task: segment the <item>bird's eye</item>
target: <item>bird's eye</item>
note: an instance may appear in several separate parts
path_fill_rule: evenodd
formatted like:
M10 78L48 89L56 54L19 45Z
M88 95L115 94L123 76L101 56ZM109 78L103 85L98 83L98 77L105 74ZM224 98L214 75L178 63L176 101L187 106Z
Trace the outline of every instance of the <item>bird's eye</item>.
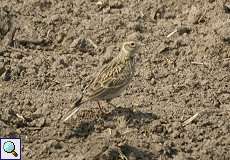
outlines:
M135 45L135 43L133 41L131 44L131 47L134 47Z

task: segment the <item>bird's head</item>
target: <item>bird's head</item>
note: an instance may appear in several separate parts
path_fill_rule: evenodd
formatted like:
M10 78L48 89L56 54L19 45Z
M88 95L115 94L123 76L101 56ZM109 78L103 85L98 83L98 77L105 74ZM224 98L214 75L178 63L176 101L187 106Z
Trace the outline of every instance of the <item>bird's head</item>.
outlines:
M139 48L139 44L137 42L133 41L128 41L130 42L124 42L122 47L122 51L126 53L130 54L130 56L134 56L132 55L136 53L134 52Z

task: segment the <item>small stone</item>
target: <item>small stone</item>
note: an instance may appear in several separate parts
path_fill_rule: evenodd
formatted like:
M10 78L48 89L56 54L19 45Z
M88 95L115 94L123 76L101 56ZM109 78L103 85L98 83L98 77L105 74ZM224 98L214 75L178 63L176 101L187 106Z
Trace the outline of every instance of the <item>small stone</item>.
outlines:
M79 42L79 39L74 39L72 43L70 44L70 48L76 48Z
M162 133L164 129L164 128L160 121L154 121L153 125L152 123L153 132L160 133Z
M221 37L223 41L224 42L229 44L230 42L230 36L229 27L230 25L225 25L223 26L217 31L218 33Z
M229 43L230 43L230 35L226 35L223 37L223 41Z
M42 118L37 119L31 123L32 125L37 127L40 128L44 126L46 122L46 119L44 117L40 117Z
M224 5L224 9L226 13L230 13L230 2L226 2Z
M189 158L184 154L186 153L180 152L178 153L177 154L173 159L174 160L184 160Z
M59 142L56 140L50 140L50 141L46 143L46 148L51 152L57 152L55 151L63 148L63 145Z
M48 107L50 107L48 103L43 104L40 108L39 106L34 114L41 115L45 115L50 114L50 108Z
M157 53L162 53L168 51L170 49L166 44L162 43L158 46L157 51Z
M127 36L127 40L138 41L140 41L142 38L140 34L141 33L135 32Z
M153 134L152 137L152 142L157 143L162 143L163 142L163 138L160 136Z
M154 79L156 78L152 78L150 81L151 86L152 85L154 85L158 82Z
M5 70L5 71L2 75L2 80L5 81L9 81L10 80L12 76L11 75L11 71L12 70L9 69Z
M224 61L222 62L223 66L223 67L227 67L227 69L230 65L230 62L228 61Z
M228 133L230 132L230 125L225 124L222 129L223 133L227 134Z
M98 6L102 6L103 5L103 1L99 1L95 4Z
M11 53L9 52L5 52L4 55L6 57L11 57Z
M153 151L153 153L159 154L159 151L160 153L163 149L163 148L162 144L157 143L153 143L152 142L151 147Z
M12 58L18 59L22 59L23 58L23 54L20 52L16 52L13 54L11 54Z
M177 28L177 31L179 35L181 35L185 33L187 33L187 34L191 32L191 28L188 26L181 26Z
M0 56L3 56L6 51L6 49L2 47L0 47Z
M201 11L197 8L198 7L192 6L188 16L188 22L191 24L197 24L201 15Z
M117 46L112 45L107 47L105 52L103 56L102 57L101 64L99 65L103 65L108 63L112 60L114 56L117 56L115 55L114 55L116 47Z
M70 48L75 49L73 48L77 48L82 52L86 52L90 50L90 48L92 48L94 47L90 44L89 39L88 41L85 37L81 37L77 39L74 39L70 45Z
M164 16L165 19L174 19L176 17L176 13L174 12L166 12Z
M48 19L49 22L47 23L51 24L55 22L56 21L60 20L61 18L62 17L58 14L53 15L49 16L49 21Z
M141 74L145 80L150 81L154 76L151 70L151 67L148 66L144 68L143 72L141 72Z
M179 122L173 122L172 124L172 128L175 129L179 129L181 127L181 123Z
M73 83L68 83L63 86L65 87L72 87L73 85Z
M113 8L119 9L123 7L123 5L121 1L117 1L113 0L115 1L109 1L109 5L112 9Z
M97 9L97 11L99 11L106 7L107 3L107 1L105 0L100 0L96 3Z
M225 139L225 144L228 145L230 145L230 137L227 137L226 141ZM229 132L228 131L228 133L229 133Z
M141 23L137 22L130 22L129 24L128 22L127 28L129 28L131 30L138 31L136 32L141 32L143 29L143 25L142 27Z
M56 38L58 43L61 43L66 35L65 33L61 32L62 33L58 33L57 38Z
M59 64L64 66L67 65L67 60L65 56L63 56L58 59Z
M177 130L174 130L172 134L173 139L174 138L178 138L178 137L180 134L181 133Z
M131 160L137 160L137 158L134 153L135 152L131 152L129 155L128 159Z
M34 60L35 65L37 66L41 66L42 64L42 59L40 57L36 57Z

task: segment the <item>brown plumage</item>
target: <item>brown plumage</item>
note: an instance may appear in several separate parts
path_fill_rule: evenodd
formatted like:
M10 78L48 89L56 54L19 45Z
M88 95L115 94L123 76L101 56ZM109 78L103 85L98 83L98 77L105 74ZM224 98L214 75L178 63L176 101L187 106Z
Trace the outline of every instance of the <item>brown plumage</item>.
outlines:
M128 41L130 42L124 42L121 49L120 53L110 62L102 67L102 69L97 73L92 81L89 85L86 90L86 94L82 96L80 100L74 103L73 108L71 112L64 120L65 121L67 120L80 109L80 105L86 102L91 101L95 101L104 100L109 101L114 98L120 95L123 90L127 87L131 80L134 74L135 68L134 56L139 46L137 42L132 41Z

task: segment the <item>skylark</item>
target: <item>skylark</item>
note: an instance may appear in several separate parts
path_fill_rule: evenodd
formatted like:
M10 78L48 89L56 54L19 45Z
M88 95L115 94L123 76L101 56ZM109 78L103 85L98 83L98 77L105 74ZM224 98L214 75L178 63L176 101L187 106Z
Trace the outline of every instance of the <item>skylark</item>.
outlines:
M127 87L131 80L134 75L135 67L135 63L134 56L137 51L138 47L139 49L140 44L134 41L129 41L123 43L119 54L112 60L107 64L103 66L99 72L95 74L94 78L85 90L86 95L84 95L84 90L82 97L77 101L74 104L70 114L63 120L66 121L80 109L80 105L86 102L91 101L97 101L100 109L101 109L99 102L100 100L104 100L108 102L114 98L120 95Z

